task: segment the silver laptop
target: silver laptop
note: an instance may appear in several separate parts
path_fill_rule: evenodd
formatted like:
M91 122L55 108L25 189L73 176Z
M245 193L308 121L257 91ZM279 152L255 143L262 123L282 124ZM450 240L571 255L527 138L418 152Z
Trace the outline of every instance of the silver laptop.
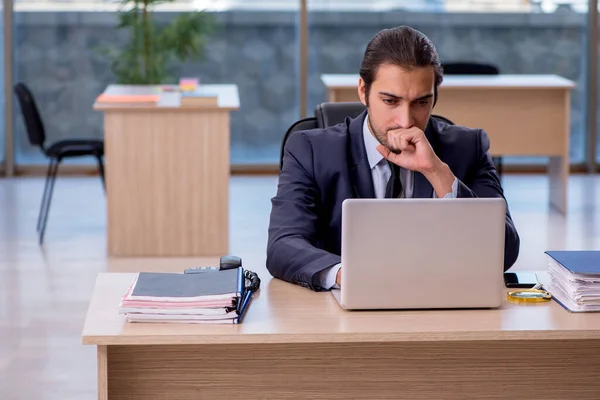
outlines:
M502 295L506 205L503 198L460 198L456 199L346 199L342 207L342 271L341 288L332 291L341 306L347 309L429 309L452 308L495 308L502 304Z

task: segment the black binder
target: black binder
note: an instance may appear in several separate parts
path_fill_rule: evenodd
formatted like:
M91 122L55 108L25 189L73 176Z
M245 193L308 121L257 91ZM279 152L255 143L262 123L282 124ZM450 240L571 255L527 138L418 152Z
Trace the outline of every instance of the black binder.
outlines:
M241 267L241 259L237 264L229 258L227 263L222 261L220 268L208 267L186 269L185 273L157 273L145 272L139 273L136 280L122 300L119 312L125 315L130 322L144 322L201 323L231 323L236 324L241 322L250 302L253 293L259 289L260 283L258 275Z

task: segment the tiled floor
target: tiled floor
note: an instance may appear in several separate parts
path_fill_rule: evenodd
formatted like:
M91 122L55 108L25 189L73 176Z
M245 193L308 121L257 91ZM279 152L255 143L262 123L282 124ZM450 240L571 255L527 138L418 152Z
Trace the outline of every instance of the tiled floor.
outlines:
M97 272L133 269L141 262L172 266L176 271L195 264L195 259L164 260L108 259L105 254L105 201L99 180L95 178L60 177L57 181L44 246L38 246L35 226L44 181L39 178L20 178L0 181L0 400L96 399L96 356L94 347L81 346L80 333ZM570 180L568 213L565 217L549 209L547 202L547 178L543 175L530 176L507 176L503 182L513 218L521 237L521 254L514 269L532 270L545 268L543 252L549 249L600 249L600 177L575 175ZM231 178L230 253L240 255L248 266L264 264L270 199L276 191L277 177L236 177Z

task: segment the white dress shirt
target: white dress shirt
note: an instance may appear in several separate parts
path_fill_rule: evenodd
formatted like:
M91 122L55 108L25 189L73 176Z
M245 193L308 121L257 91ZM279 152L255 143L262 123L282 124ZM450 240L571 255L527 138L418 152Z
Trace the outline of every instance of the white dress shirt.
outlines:
M363 125L363 139L372 176L376 198L385 198L387 183L391 175L391 170L387 162L377 150L377 146L381 143L371 134L368 123L368 114ZM339 263L322 271L318 275L319 285L325 289L337 288L336 279L337 273L341 267L341 263ZM413 193L414 172L400 167L400 178L406 198L411 198ZM455 178L452 185L452 192L445 195L445 198L456 198L457 194L458 180ZM434 189L433 194L433 199L438 197Z

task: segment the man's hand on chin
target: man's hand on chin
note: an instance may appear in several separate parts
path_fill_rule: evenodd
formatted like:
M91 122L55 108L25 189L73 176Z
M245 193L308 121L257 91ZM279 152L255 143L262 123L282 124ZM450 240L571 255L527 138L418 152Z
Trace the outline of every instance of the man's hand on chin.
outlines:
M441 198L452 192L452 185L455 178L448 165L441 161L432 148L423 131L415 127L407 129L399 129L388 132L387 138L390 148L378 144L377 149L382 156L387 160L403 168L422 173L431 184L438 197Z

